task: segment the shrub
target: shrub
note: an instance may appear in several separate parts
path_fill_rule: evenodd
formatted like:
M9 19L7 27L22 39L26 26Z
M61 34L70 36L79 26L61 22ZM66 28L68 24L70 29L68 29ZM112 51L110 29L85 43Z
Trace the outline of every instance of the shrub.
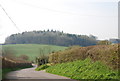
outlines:
M48 63L48 56L44 55L39 56L41 57L36 57L36 59L35 59L38 66L43 65L47 63Z
M52 63L56 64L59 63L71 62L77 60L83 60L87 58L88 57L92 59L92 61L100 61L105 64L109 66L113 69L117 69L120 68L119 65L120 67L120 59L118 58L120 55L120 51L119 53L120 47L120 43L119 45L117 44L113 45L99 45L84 47L77 47L68 49L64 51L61 51L53 53L49 55L49 62Z

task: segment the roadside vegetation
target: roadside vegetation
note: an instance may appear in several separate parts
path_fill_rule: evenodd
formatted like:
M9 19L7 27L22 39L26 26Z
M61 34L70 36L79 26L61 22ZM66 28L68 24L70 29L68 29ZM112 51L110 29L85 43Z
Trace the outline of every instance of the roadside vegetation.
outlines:
M91 60L95 62L96 61L100 61L104 64L105 64L111 68L112 69L116 69L120 68L119 65L120 67L119 58L118 58L120 51L119 53L120 48L120 44L118 45L119 44L115 44L113 45L99 45L84 47L78 47L80 46L74 47L76 46L72 47L71 47L67 49L64 51L63 51L52 53L49 55L49 62L51 63L58 64L56 63L61 63L70 62L78 60L84 60L89 57Z
M118 79L118 75L117 71L114 71L109 68L104 64L99 61L93 62L92 63L91 59L90 59L86 58L88 59L82 60L71 62L59 64L57 64L53 66L47 68L46 70L47 72L63 76L69 77L69 78L78 80L85 79L104 79L109 80Z
M47 64L43 64L45 65L42 65L38 67L34 70L39 71L46 69L52 65Z
M98 45L85 47L75 46L70 47L63 51L60 51L52 53L49 56L49 63L53 65L49 66L45 65L41 65L35 69L38 71L45 69L46 69L47 72L63 76L70 77L70 78L79 80L84 79L95 79L99 81L100 79L107 80L113 80L111 81L118 79L118 70L120 70L119 57L120 44L116 44L112 45Z

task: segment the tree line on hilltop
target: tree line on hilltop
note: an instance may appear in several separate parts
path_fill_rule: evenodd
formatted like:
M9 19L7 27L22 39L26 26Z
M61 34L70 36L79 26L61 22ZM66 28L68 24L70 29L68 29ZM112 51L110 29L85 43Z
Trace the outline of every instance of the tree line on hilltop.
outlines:
M45 31L45 30L43 31L34 31L24 32L16 34L12 34L12 35L6 38L5 43L6 44L48 44L53 45L68 46L76 45L85 46L96 45L97 43L96 37L92 35L89 36L85 35L80 35L65 33L59 31L49 30Z

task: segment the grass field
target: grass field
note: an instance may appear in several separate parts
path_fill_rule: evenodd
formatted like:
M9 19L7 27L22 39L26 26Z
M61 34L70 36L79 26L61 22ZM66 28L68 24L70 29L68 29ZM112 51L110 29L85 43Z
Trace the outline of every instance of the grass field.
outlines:
M57 51L66 49L67 47L60 46L48 45L34 44L12 44L8 45L4 45L3 44L2 49L9 49L13 51L14 51L14 52L16 56L25 55L29 56L30 60L35 60L33 59L41 54L40 51L45 54L47 54L53 51Z

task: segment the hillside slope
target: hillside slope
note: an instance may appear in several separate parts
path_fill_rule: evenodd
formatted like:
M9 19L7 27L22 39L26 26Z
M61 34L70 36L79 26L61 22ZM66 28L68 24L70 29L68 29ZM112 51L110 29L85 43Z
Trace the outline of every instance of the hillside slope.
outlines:
M12 51L13 51L16 56L25 55L29 56L30 60L32 60L36 57L40 55L42 51L42 54L47 54L52 52L55 51L63 50L67 48L67 47L60 46L48 45L34 44L11 44L9 45L3 45L2 48L4 49L8 49Z

